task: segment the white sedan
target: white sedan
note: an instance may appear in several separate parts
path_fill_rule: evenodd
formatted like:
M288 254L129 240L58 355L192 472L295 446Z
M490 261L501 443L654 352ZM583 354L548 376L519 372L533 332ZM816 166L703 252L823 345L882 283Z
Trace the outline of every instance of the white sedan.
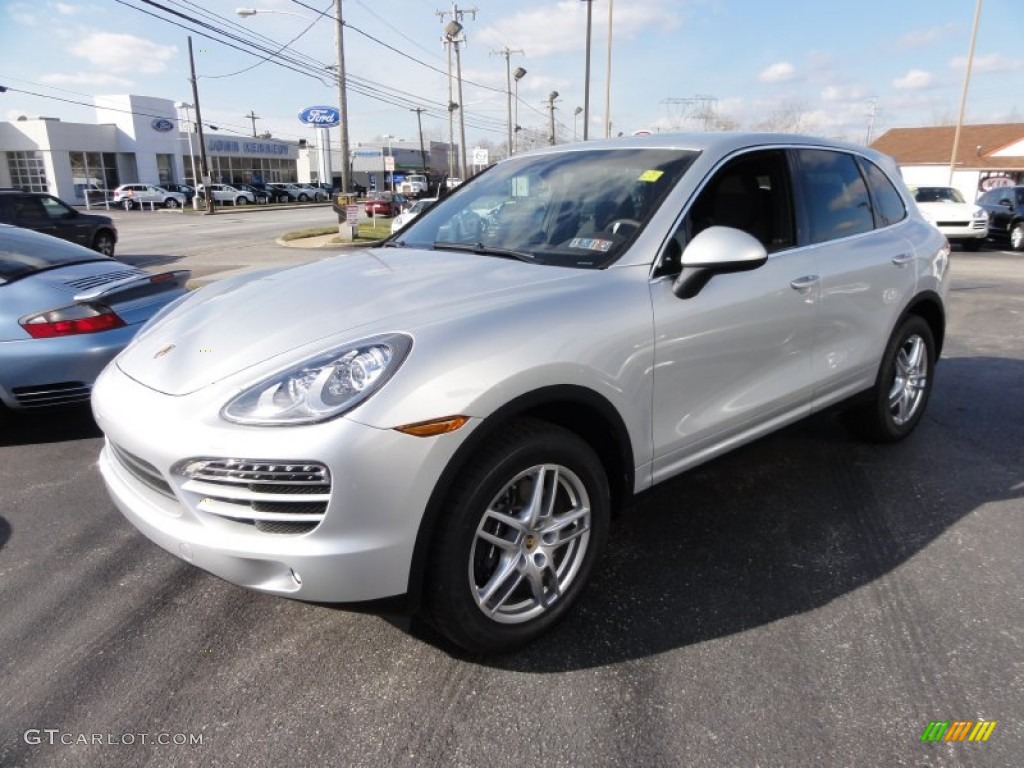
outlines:
M394 233L411 221L418 215L436 202L438 198L423 198L414 203L410 208L394 218L391 227L391 232Z

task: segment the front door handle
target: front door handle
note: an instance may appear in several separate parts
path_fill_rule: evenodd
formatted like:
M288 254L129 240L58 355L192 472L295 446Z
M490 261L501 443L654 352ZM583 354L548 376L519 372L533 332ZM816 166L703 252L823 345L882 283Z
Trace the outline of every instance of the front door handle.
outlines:
M800 292L806 292L820 282L820 277L817 275L807 275L790 281L790 286L794 289Z
M914 258L912 254L902 254L892 258L892 262L894 265L902 267L910 263Z

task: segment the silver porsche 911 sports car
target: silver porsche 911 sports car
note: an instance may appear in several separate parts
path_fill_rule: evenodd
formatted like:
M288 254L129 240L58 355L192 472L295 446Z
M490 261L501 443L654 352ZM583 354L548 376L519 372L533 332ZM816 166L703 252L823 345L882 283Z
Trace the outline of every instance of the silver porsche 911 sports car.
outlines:
M65 240L10 225L0 225L0 409L27 411L88 401L93 383L103 367L124 348L141 326L167 305L184 294L190 272L182 269L154 275Z
M379 246L288 269L243 276L202 288L142 332L98 379L92 407L106 438L99 465L114 501L139 531L173 554L239 585L300 600L345 602L399 598L424 612L453 641L476 651L509 650L544 633L576 602L607 539L609 515L633 494L820 409L842 403L854 429L876 440L896 441L912 433L925 411L945 330L949 243L923 219L891 159L863 147L800 136L704 133L576 143L513 156L460 185Z

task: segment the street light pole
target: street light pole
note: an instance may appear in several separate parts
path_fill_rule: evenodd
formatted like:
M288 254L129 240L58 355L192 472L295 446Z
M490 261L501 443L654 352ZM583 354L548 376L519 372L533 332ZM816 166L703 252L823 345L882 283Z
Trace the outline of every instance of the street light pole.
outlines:
M590 72L591 56L592 5L592 0L582 0L587 3L586 28L586 46L584 112L583 141L588 141L589 109Z
M513 74L515 85L515 90L514 143L514 148L516 152L518 149L518 133L520 129L518 122L518 83L528 72L522 67L517 67Z
M334 0L334 18L336 22L336 63L334 67L337 73L338 83L339 119L342 192L348 192L350 188L350 167L347 98L344 47L344 24L342 12L342 0ZM307 19L313 17L293 12L268 9L236 8L236 14L244 18L260 13L272 13L296 16ZM324 151L329 153L329 140ZM321 12L320 16L325 16L327 12Z
M556 143L554 112L554 101L559 95L557 91L552 91L549 95L548 99L549 109L550 131L549 142L553 147Z
M982 7L983 0L977 0L972 33L967 61L961 101L954 133L953 145L951 153L949 173L949 185L953 187L953 180L960 138L964 117L973 62L977 35Z
M191 135L192 135L191 120L189 110L194 106L183 102L175 102L176 109L184 109L186 113L186 131L188 140L190 160L192 175L192 183L194 187L198 184L198 179L196 171L195 158ZM192 196L193 209L198 211L198 194Z
M606 99L605 120L605 138L611 138L610 98L611 86L610 87L611 77L612 43L613 17L613 0L608 0L608 19L607 42L606 67L606 90L605 95Z
M578 117L583 111L582 107L577 106L574 111L574 123L573 142L575 143L577 139L577 121Z

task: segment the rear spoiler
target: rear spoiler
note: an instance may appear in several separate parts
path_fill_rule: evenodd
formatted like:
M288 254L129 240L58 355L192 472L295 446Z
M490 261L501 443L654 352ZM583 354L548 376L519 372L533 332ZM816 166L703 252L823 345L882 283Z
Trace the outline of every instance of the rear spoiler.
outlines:
M76 303L85 304L95 303L106 300L117 294L137 290L152 285L162 290L168 290L176 288L184 288L191 275L191 270L173 270L155 274L145 274L128 278L99 286L93 289L74 295L73 299Z

